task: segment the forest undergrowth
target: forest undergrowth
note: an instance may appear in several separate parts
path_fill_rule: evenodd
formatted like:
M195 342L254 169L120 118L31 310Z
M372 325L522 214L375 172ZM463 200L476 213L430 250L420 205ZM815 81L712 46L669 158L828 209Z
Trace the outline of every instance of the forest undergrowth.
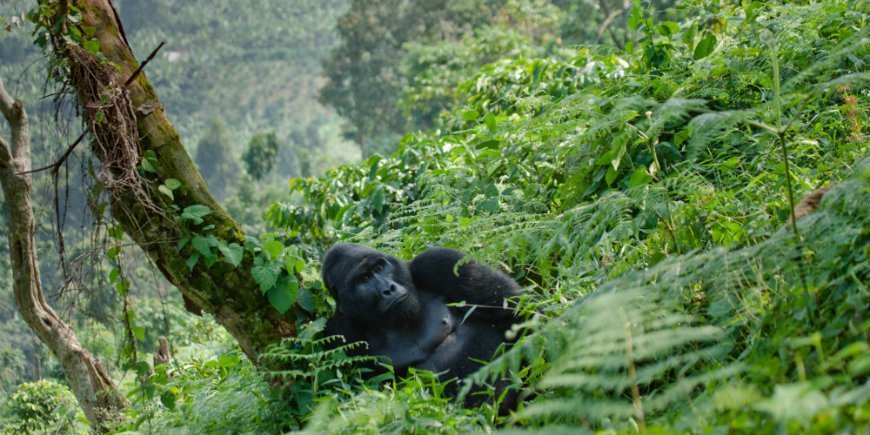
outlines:
M812 5L724 7L681 23L658 22L638 8L629 22L647 35L626 54L586 46L540 58L513 58L488 65L461 86L457 107L442 115L440 129L405 136L398 152L332 171L324 177L290 182L300 201L274 205L267 218L289 237L324 247L338 239L364 243L406 259L432 245L455 247L508 271L527 289L518 306L527 318L519 342L473 377L479 384L509 376L531 399L514 414L501 420L489 406L484 412L447 406L430 376L418 376L383 392L327 393L309 425L310 431L480 431L501 423L528 431L614 431L863 432L870 422L868 371L868 217L870 213L870 163L864 131L867 119L867 14L854 2L826 2ZM817 210L790 226L790 211L805 194L830 185Z

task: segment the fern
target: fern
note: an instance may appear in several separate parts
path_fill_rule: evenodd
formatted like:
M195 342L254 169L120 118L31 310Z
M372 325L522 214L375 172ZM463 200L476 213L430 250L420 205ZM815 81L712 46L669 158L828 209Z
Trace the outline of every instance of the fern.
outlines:
M699 362L720 357L729 349L722 330L715 327L694 325L690 317L682 314L644 289L633 289L629 291L614 292L590 298L570 310L557 325L564 332L559 334L559 343L565 344L547 372L536 384L544 398L533 403L518 415L518 419L534 421L569 421L576 418L583 418L598 426L606 427L608 421L622 421L632 416L639 425L644 425L644 415L659 413L696 386L733 373L734 367L712 374L688 375ZM548 400L546 391L570 390L568 397L560 394ZM639 390L649 391L649 397L641 397Z
M328 383L343 373L352 373L356 367L366 363L376 363L378 358L367 356L346 356L351 351L367 344L360 342L344 344L331 349L325 349L324 346L345 339L340 336L331 336L317 339L313 339L300 336L285 338L280 345L271 346L260 354L266 367L276 367L266 371L266 375L273 381L279 381L285 385L301 384L309 387L316 394L322 383Z
M819 305L813 307L823 319L849 319L870 308L870 297L865 284L870 276L870 260L865 249L870 239L866 230L870 213L870 158L861 163L855 175L827 195L821 209L798 222L805 237L803 253L812 253L813 260L803 262L793 256L793 239L785 227L760 244L733 250L722 248L668 259L650 270L636 272L606 283L594 293L579 300L558 318L548 322L533 321L524 326L535 331L473 376L464 391L475 385L513 374L525 374L542 396L517 415L516 420L525 424L568 423L579 417L596 427L623 427L631 416L635 425L648 419L665 418L675 402L685 406L686 397L698 394L697 386L737 379L751 379L760 373L743 373L758 356L780 351L782 347L804 347L802 365L812 362L814 370L833 373L870 362L866 357L853 352L870 331L870 324L862 323L855 332L847 333L848 324L832 324L830 334L845 334L824 344L811 339L797 340L789 336L807 325L798 268L818 281L812 282ZM867 388L846 378L841 390L831 392L856 405L870 399ZM782 401L774 396L758 408L781 418L792 418L793 414L779 414L774 404ZM838 363L830 364L826 349L840 349ZM804 390L779 388L773 395L796 394ZM768 330L774 322L783 335L768 336Z

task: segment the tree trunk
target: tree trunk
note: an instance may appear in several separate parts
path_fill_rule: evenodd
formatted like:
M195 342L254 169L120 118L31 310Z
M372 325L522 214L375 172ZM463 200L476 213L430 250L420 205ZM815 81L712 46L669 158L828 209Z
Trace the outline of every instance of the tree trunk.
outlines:
M139 136L134 138L140 153L153 152L157 155L156 179L163 180L172 178L181 181L182 186L174 192L174 203L182 209L192 205L205 205L214 211L204 219L215 227L208 232L219 239L244 245L244 235L240 227L214 199L180 141L178 134L167 118L154 90L144 73L135 74L139 65L126 41L119 19L110 0L76 0L76 4L82 12L81 26L95 29L94 39L99 42L100 50L113 66L102 64L103 71L92 75L93 59L84 59L81 50L64 49L64 36L54 33L55 55L64 58L72 71L90 69L87 79L109 77L95 91L93 82L71 79L92 138L102 138L117 134L117 125L127 120L113 118L103 110L102 90L118 88L131 77L136 77L127 87L129 91L129 104L135 112L135 125ZM112 196L112 216L153 261L167 279L179 289L186 300L208 312L232 334L248 357L257 364L257 354L267 346L295 333L295 323L291 311L281 316L260 291L251 274L252 260L247 252L239 268L220 261L207 268L200 263L191 271L185 263L194 250L190 246L178 250L178 241L194 233L179 218L179 212L171 208L159 194L149 193L153 204L143 203L141 194L116 190ZM105 167L113 164L95 149L95 153ZM40 0L41 4L53 3L48 0ZM135 168L137 162L126 162ZM91 122L104 117L104 122ZM98 110L105 114L97 115Z
M9 214L9 247L13 278L13 293L20 313L27 324L59 360L71 389L88 419L98 431L103 432L120 419L119 410L127 406L126 401L117 391L107 371L99 361L79 344L75 332L61 320L44 299L39 271L35 239L35 220L31 205L31 176L25 172L31 170L31 156L27 118L25 111L20 101L13 101L6 92L0 79L0 109L12 129L11 147L0 137L0 178Z

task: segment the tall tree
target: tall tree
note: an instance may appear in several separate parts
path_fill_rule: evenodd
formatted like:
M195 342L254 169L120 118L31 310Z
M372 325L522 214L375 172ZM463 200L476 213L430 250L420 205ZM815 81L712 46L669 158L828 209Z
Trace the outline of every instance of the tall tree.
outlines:
M231 139L224 120L217 116L212 121L198 144L195 158L198 167L215 196L220 199L226 199L229 194L229 190L236 182L240 170L237 159L235 158Z
M267 176L273 169L278 156L280 146L277 137L274 132L255 134L250 140L246 151L243 156L247 172L254 180L261 180Z
M68 68L67 83L75 92L91 142L92 151L101 163L99 180L110 194L111 215L151 259L167 279L175 285L190 304L210 313L231 333L247 356L256 363L258 353L268 345L296 333L292 310L278 313L251 273L254 263L251 254L245 251L228 249L233 261L218 261L206 266L206 261L194 261L201 250L217 248L195 243L182 243L199 237L219 242L224 248L245 245L243 230L217 203L181 143L177 133L167 118L154 89L132 53L111 0L39 0L40 8L34 19L41 30L49 33L52 53ZM165 194L170 183L174 189L171 196ZM146 169L147 176L140 175L140 168Z
M500 24L523 29L522 33L539 40L554 11L546 2L535 0L353 0L349 9L338 21L340 43L323 63L327 83L320 89L319 100L333 107L346 121L344 132L347 139L355 141L365 154L371 154L371 143L418 127L399 105L403 90L410 82L401 68L408 42L433 43L452 40L470 34L485 24Z
M12 101L0 79L0 110L10 126L12 133L11 144L0 138L0 177L9 215L9 230L8 235L13 278L13 292L20 314L29 327L52 352L61 364L67 380L82 409L89 420L98 431L102 432L111 428L113 421L120 419L119 410L126 406L126 401L117 391L111 378L102 363L81 346L75 333L46 302L43 294L35 236L36 225L31 202L31 155L27 116L21 101Z

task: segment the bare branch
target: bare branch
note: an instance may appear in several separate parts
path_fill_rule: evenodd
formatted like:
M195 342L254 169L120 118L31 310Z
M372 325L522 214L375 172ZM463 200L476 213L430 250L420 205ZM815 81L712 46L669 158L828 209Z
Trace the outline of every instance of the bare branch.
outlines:
M11 127L12 123L10 119L10 115L6 115L12 113L13 103L12 99L6 91L2 79L0 77L0 110L4 115L4 116L9 122ZM12 159L11 149L8 143L2 138L0 138L0 165L8 165Z
M31 201L32 182L29 175L19 175L14 172L29 170L31 165L29 138L26 112L20 100L13 100L8 94L0 80L0 108L9 124L12 132L12 146L0 138L0 186L3 190L7 214L9 255L13 280L12 289L19 313L26 324L53 353L62 367L69 385L85 414L98 432L104 432L122 417L121 409L127 406L127 402L117 390L108 372L99 360L82 347L75 333L45 301L40 273L35 233L36 224Z
M602 9L607 15L605 19L599 27L596 38L599 43L605 31L609 33L614 44L617 48L622 49L624 44L617 36L612 26L615 19L631 10L632 6L632 2L628 0L623 1L623 5L621 9L610 11L607 2L603 0L599 0L599 4Z
M4 166L9 164L12 158L9 146L7 142L2 138L0 138L0 167Z
M29 141L30 137L26 112L21 101L12 99L6 91L0 78L0 111L2 111L10 126L12 132L10 152L12 157L16 159L21 159L21 164L20 169L26 170L30 170L30 145Z
M162 41L149 55L130 76L125 82L123 86L129 86L136 78L142 71L149 62L153 60L159 50L165 45L165 41Z
M14 116L14 101L9 95L5 89L2 79L0 77L0 112L2 112L5 118L11 123Z
M34 173L43 171L51 169L53 174L57 174L60 168L70 155L84 138L87 133L87 129L80 134L80 135L66 150L61 156L58 160L51 164L35 169L18 173L17 175L24 175L30 173Z

